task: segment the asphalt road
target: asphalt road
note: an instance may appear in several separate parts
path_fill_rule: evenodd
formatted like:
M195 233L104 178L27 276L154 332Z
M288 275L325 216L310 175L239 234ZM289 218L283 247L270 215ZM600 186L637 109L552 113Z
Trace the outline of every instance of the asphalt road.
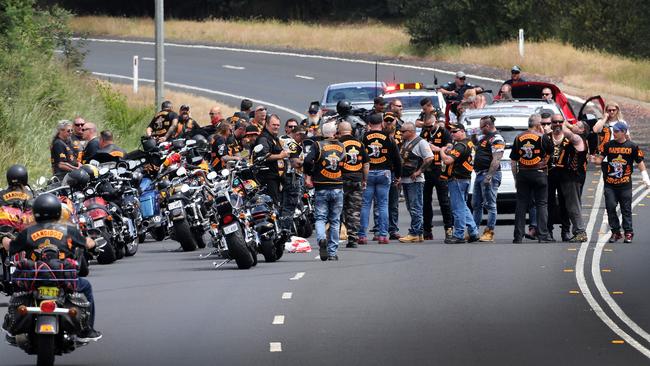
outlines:
M93 266L91 276L98 308L97 328L104 332L104 339L59 359L59 364L75 365L154 364L239 365L262 364L295 365L315 364L374 365L415 364L468 365L642 365L650 363L650 310L648 285L650 252L645 239L650 229L650 211L646 205L648 192L641 188L635 188L635 244L597 244L607 237L599 173L591 171L583 196L585 220L589 222L591 242L582 246L566 243L513 245L511 215L501 215L495 244L442 245L443 231L436 216L435 240L419 244L366 245L357 249L341 249L339 262L320 262L316 253L286 254L279 263L262 263L250 270L238 271L232 263L215 270L210 259L198 259L198 253L178 253L176 242L145 243L137 255L109 266ZM347 62L199 49L167 48L167 80L264 100L301 112L311 99L317 99L327 83L372 77L375 70L365 73L367 66ZM91 71L129 75L131 55L153 55L152 47L91 43L86 67ZM33 364L34 358L0 343L0 365ZM400 230L404 234L410 220L401 203ZM412 80L421 72L394 68ZM243 70L222 68L222 64L247 67ZM314 76L314 80L291 77L296 74Z

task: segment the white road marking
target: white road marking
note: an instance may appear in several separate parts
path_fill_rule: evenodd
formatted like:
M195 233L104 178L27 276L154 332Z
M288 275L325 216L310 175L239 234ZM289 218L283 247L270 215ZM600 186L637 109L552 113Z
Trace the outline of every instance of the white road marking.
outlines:
M286 300L287 299L292 299L292 292L284 292L282 295L282 299Z
M142 60L145 61L155 61L155 58L149 57L142 57Z
M275 315L272 324L275 325L283 325L285 321L285 316L283 315Z
M270 342L270 347L269 351L272 352L282 352L282 346L281 342Z
M311 55L292 52L284 52L250 49L244 49L228 47L201 45L187 45L175 43L165 43L166 47L196 48L201 49L219 50L237 52L263 54L281 56L318 59L336 61L374 65L375 61L362 60L320 55ZM385 62L377 62L378 65L384 66L397 67L409 69L432 71L449 75L455 75L456 71L450 71L436 68ZM155 45L155 43L150 41L139 41L110 39L84 38L83 40L90 42L119 43L128 44ZM480 76L471 74L466 75L472 79L501 83L505 80ZM586 100L564 93L568 98L583 104ZM72 40L78 40L83 39L78 37L73 37Z
M302 278L305 274L305 272L299 272L297 273L296 273L294 277L290 278L290 280L298 280Z
M613 331L645 356L650 358L650 351L642 345L635 339L618 326L605 312L593 296L587 284L584 271L585 264L585 260L591 237L591 233L594 228L597 214L599 210L603 195L603 182L600 178L595 195L596 199L593 206L587 228L588 241L581 244L576 263L576 279L581 292L591 308L593 309L595 314Z
M309 80L314 80L315 78L310 76L300 75L296 74L295 77L298 78Z
M227 65L222 65L223 68L237 70L243 70L246 68L241 66Z
M202 92L212 94L224 96L236 99L249 99L255 103L256 103L272 107L292 114L302 119L307 117L303 114L289 108L266 101L249 97L204 88L196 87L184 84L169 82L165 82L165 85L181 89L184 89ZM132 80L133 78L128 76L115 74L106 73L92 72L93 75L102 76L102 77L128 80ZM141 82L154 83L154 80L140 78L139 81Z

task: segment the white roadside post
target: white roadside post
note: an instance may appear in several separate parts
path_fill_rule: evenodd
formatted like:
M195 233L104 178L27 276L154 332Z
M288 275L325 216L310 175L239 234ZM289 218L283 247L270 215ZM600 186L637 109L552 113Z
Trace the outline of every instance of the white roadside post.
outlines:
M523 29L519 29L518 38L518 45L520 57L524 58L524 31Z
M133 55L133 92L137 94L138 93L138 89L139 69L139 59L137 55Z

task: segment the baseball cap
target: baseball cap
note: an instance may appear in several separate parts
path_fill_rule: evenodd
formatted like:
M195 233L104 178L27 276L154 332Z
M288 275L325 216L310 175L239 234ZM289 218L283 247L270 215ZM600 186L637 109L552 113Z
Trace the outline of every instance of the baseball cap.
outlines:
M245 135L254 135L252 134L258 135L259 133L259 131L257 127L253 125L250 125L246 127L246 130Z
M299 133L306 134L306 130L303 126L299 125L298 126L294 128L292 132L295 133Z
M308 111L309 114L317 114L320 108L320 103L317 101L310 103L310 105Z
M463 124L459 123L454 123L456 124L449 124L449 129L450 131L459 130L465 130L465 128Z
M190 110L190 106L188 105L184 105L186 104L182 105L181 105L179 110L182 111L188 111Z
M395 117L394 113L390 112L385 112L383 116L383 121L388 123L392 123L396 121L396 117Z
M511 69L511 73L520 73L521 71L520 67L518 65L514 65Z
M461 78L466 78L466 74L462 71L457 71L459 72L456 72L455 76L458 78L463 79Z
M626 122L622 121L620 121L615 124L612 127L615 132L626 132L628 131L628 127Z
M549 109L542 109L540 114L541 118L551 118L554 113L554 111Z

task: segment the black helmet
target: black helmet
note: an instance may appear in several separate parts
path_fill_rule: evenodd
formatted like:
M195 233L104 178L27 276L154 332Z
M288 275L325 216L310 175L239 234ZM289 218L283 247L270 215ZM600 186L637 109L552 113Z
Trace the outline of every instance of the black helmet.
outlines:
M180 112L184 111L188 111L190 110L190 106L188 105L182 104L184 105L181 105L179 110Z
M80 168L72 171L67 174L64 178L63 183L69 186L74 189L82 189L86 187L90 180L90 176L84 169Z
M142 140L142 147L144 152L150 153L158 150L158 148L156 142L154 138L147 138Z
M336 107L337 113L342 116L346 116L351 113L352 107L349 101L345 100L341 100L337 103Z
M167 100L163 102L161 108L162 110L171 109L172 107L172 102Z
M36 221L40 222L58 220L61 216L61 209L62 211L61 203L55 195L48 193L40 195L36 198L33 204L33 213Z
M89 178L90 182L99 178L99 170L96 166L88 164L84 164L81 168L82 169L88 174Z
M174 150L179 150L185 147L185 140L181 139L177 139L172 141L172 146Z
M204 148L208 146L210 144L209 143L206 137L200 134L199 134L192 136L192 139L196 141L196 146L199 148Z
M8 185L10 186L19 184L24 186L28 184L28 173L26 167L19 164L17 164L12 166L7 170L6 175Z

